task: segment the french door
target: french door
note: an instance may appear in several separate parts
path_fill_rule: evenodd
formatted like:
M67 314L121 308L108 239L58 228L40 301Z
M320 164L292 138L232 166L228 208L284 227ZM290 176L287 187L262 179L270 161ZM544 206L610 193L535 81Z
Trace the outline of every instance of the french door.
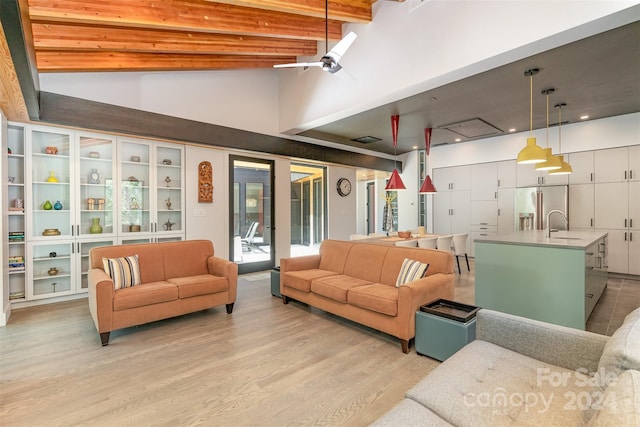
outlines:
M230 230L230 259L238 264L240 274L271 269L274 265L275 252L274 201L274 162L269 160L237 156L230 156L229 181L231 187L228 191L231 195L229 208L232 221Z

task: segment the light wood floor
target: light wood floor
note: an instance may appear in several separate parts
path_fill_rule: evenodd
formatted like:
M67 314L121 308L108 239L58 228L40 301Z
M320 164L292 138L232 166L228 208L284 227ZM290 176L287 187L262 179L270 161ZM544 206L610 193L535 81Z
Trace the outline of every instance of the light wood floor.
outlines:
M187 426L194 425L217 426L366 426L400 401L408 389L439 364L435 361L416 354L414 348L408 355L403 354L396 339L295 302L286 305L269 294L269 273L240 277L238 297L233 314L228 316L223 307L114 332L108 347L101 347L85 299L16 310L5 328L0 328L0 426ZM613 328L624 313L640 305L640 280L612 279L608 290L594 312L600 321L591 323L594 328ZM473 266L471 271L456 275L456 300L473 303Z

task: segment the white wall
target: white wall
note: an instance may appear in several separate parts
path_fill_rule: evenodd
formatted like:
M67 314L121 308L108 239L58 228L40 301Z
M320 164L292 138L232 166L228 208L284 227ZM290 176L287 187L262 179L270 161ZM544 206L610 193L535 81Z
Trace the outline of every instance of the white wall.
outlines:
M229 259L229 223L228 152L209 148L194 146L187 146L185 150L186 175L185 204L186 226L186 239L207 239L213 241L215 256ZM198 165L203 161L209 161L213 169L213 203L198 203Z
M252 131L272 135L278 135L278 81L276 71L269 69L259 70L169 72L75 73L43 73L39 75L40 90L121 106L203 122Z
M329 231L328 236L329 239L348 240L350 235L355 233L358 229L356 202L357 202L356 191L352 191L348 196L344 197L340 196L336 190L336 184L338 180L343 177L347 178L355 188L356 178L356 169L338 166L330 166L327 171L327 181L328 227Z
M354 31L359 35L340 63L353 76L352 80L312 70L302 73L295 70L281 70L280 93L280 128L283 133L292 133L334 121L362 111L449 83L637 20L640 16L640 6L626 11L639 2L635 1L580 0L570 1L521 0L496 1L461 0L456 1L430 0L413 12L408 12L413 2L376 2L373 7L374 19L370 24L349 24L344 26L343 33Z

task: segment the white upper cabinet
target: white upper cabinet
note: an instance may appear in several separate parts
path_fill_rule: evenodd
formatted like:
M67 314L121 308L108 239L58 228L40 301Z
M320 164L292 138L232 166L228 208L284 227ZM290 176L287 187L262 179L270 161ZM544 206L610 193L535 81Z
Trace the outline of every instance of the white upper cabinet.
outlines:
M455 166L457 167L439 168L433 170L433 177L434 183L438 191L449 191L470 190L470 166Z
M632 181L640 181L640 145L636 145L628 148L629 152L628 160L629 180Z
M546 171L535 171L535 165L527 164L522 164L517 166L517 187L543 186L546 185L567 185L569 181L568 176L570 175L551 175Z
M485 163L481 164L476 164L472 165L470 170L471 178L470 186L471 190L471 200L477 201L496 200L497 196L497 184L498 180L497 173L498 168L496 163Z
M506 161L497 162L497 174L498 182L497 184L498 188L512 188L516 187L516 160L508 160Z
M569 186L569 223L570 229L593 229L594 225L594 210L595 206L594 201L594 186L591 184L578 184Z
M629 147L623 147L622 148L618 148L595 151L595 182L597 183L618 182L627 181L629 173Z
M567 160L572 167L573 173L569 175L569 184L588 184L594 182L594 151L588 151L584 152L569 153Z

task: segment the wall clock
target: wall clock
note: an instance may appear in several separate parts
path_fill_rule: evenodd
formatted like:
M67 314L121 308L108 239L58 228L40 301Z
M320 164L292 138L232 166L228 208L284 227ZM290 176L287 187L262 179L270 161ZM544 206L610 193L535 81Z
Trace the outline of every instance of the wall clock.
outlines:
M346 178L340 178L337 182L337 191L340 196L345 197L350 194L351 190L351 182Z

